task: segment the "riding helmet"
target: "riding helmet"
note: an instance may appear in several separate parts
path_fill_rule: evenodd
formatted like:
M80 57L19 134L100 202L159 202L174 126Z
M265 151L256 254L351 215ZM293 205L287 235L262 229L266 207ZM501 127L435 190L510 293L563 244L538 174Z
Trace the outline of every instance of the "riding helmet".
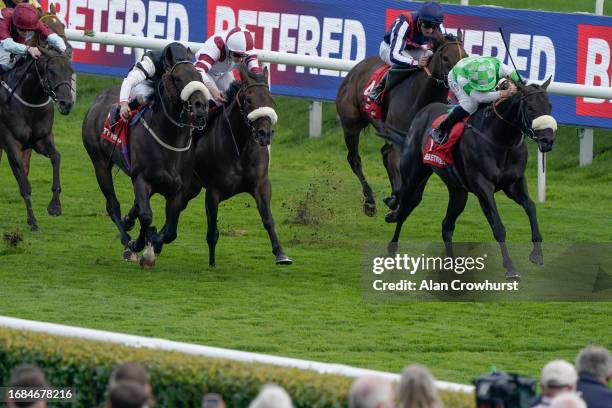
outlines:
M444 14L441 5L437 2L430 1L425 3L419 8L418 12L418 16L421 21L424 21L439 25L443 23Z
M19 3L15 8L12 17L13 23L18 29L30 31L36 29L38 22L38 13L36 9L31 5L26 3Z

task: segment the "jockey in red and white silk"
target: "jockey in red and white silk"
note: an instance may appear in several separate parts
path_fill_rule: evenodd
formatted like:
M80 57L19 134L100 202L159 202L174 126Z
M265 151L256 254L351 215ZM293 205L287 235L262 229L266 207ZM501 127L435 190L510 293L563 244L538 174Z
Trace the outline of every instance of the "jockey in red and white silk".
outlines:
M232 71L238 64L244 62L250 72L261 72L261 68L258 61L257 56L254 52L254 43L252 34L247 30L240 27L236 27L230 30L216 34L209 38L202 47L196 54L195 68L201 73L203 82L210 92L213 100L217 103L222 103L226 101L224 93L235 80Z

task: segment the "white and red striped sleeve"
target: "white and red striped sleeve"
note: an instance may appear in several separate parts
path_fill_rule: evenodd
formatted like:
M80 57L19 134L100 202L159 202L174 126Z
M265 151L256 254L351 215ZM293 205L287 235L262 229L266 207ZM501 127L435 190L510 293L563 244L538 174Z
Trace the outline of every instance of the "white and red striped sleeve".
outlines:
M261 73L262 69L260 65L256 54L252 54L245 58L245 63L247 67L250 72Z
M197 70L207 73L211 69L212 65L221 59L222 51L219 47L219 42L216 36L214 36L209 38L199 50L196 54L196 60L194 64ZM221 39L221 45L223 42Z

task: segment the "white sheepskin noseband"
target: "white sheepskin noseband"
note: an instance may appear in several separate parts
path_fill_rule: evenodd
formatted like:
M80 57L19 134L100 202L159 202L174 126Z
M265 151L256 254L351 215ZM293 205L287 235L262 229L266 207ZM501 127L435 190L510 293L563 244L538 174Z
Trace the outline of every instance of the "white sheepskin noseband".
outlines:
M276 113L274 109L270 107L260 107L252 111L247 115L247 119L252 122L262 117L267 117L271 120L272 126L276 123L278 118Z
M542 115L533 120L532 125L532 130L537 130L552 129L555 133L557 129L557 123L553 116L547 115Z
M210 94L207 88L202 82L198 81L190 81L182 90L180 96L183 101L187 101L194 92L199 91L203 92L204 96L205 96L206 100L210 99Z

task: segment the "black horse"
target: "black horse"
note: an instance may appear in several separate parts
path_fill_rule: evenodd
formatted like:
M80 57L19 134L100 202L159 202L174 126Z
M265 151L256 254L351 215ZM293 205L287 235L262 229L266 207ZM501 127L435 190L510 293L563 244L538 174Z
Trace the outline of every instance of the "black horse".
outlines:
M535 206L528 193L525 171L528 152L524 134L536 141L541 152L547 152L552 149L557 125L550 113L552 108L546 91L550 78L542 86L517 84L518 92L506 99L499 100L479 110L471 117L461 138L453 148L454 172L423 164L422 153L434 120L448 109L447 105L439 103L431 104L419 112L405 139L402 133L395 130L388 131L383 137L390 138L396 143L403 143L401 163L402 186L398 211L387 218L388 222L397 221L394 235L389 245L389 252L395 252L403 223L420 202L427 182L433 171L437 172L448 188L449 200L446 216L442 224L442 236L449 256L453 256L452 239L456 220L464 210L469 192L475 194L500 246L507 278L516 278L520 276L513 265L505 243L505 229L498 212L494 197L496 191L503 190L505 194L525 209L531 225L533 248L529 259L536 264L543 264L541 244L542 238L539 230Z
M162 245L174 239L183 202L182 195L191 182L195 149L192 143L193 128L204 126L208 113L208 92L201 80L201 76L191 63L191 55L185 47L178 47L167 53L164 63L165 72L156 87L155 100L129 133L130 169L118 149L113 143L101 138L103 127L111 105L118 100L119 89L115 87L100 94L85 116L82 129L83 143L93 164L99 186L106 199L106 209L119 231L122 244L126 249L124 256L126 260L133 260L135 253L141 251L148 242L160 253ZM114 163L131 177L135 195L135 205L131 212L130 222L124 223L121 217L120 205L115 193L111 171ZM166 198L166 229L158 235L151 227L152 217L150 197L157 192ZM133 242L127 232L134 224L135 217L139 219L141 229L137 239Z
M60 155L55 146L52 130L54 118L54 102L60 113L66 116L71 110L74 102L71 86L72 69L69 56L53 48L39 47L43 55L37 59L22 56L13 69L1 77L0 106L0 148L6 151L12 171L19 185L20 192L25 202L27 211L27 222L33 231L38 230L38 224L33 212L31 201L31 189L22 155L25 150L32 149L50 159L53 169L52 198L47 209L49 215L56 216L61 215L60 191Z
M433 39L434 53L429 62L426 70L418 69L406 78L407 71L399 69L393 68L389 75L389 82L395 82L394 77L399 77L399 83L387 92L383 104L382 118L387 123L398 129L407 132L417 112L429 103L446 101L448 94L447 76L451 68L462 58L468 56L463 48L461 31L458 29L458 37L439 34ZM359 138L361 131L372 122L376 128L380 128L380 123L374 122L362 112L362 107L366 82L375 70L385 63L377 56L366 59L355 66L344 79L339 88L336 100L337 111L342 124L345 141L348 151L347 160L362 185L364 199L364 213L372 217L376 211L375 196L362 171L359 149ZM401 181L399 170L400 152L395 146L387 143L382 147L381 151L392 189L392 196L385 199L385 203L392 209L396 208Z
M212 115L204 132L197 139L195 171L197 176L194 180L190 194L186 198L184 206L199 193L203 186L206 190L205 203L208 228L206 237L209 250L209 265L215 266L215 249L219 234L217 219L219 203L243 192L251 194L255 199L264 227L268 233L277 264L289 264L293 262L283 251L276 234L270 206L271 194L271 184L268 177L269 155L269 148L274 131L273 126L277 120L277 115L273 107L274 101L268 85L268 70L264 68L263 74L248 72L245 65L241 64L238 68L240 73L240 80L233 83L226 95L228 101L222 110Z

